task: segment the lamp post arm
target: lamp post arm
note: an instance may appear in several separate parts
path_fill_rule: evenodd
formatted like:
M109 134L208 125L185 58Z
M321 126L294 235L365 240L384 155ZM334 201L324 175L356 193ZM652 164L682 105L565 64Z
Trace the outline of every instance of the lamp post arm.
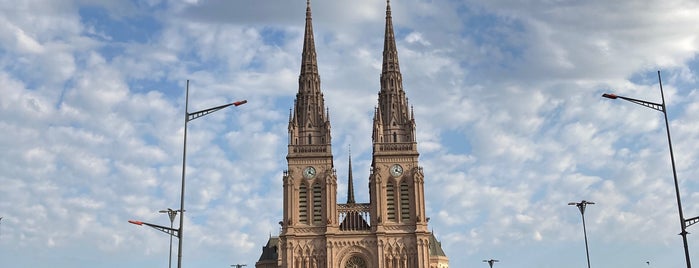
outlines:
M159 225L149 223L140 221L130 220L127 222L137 225L145 225L170 235L173 236L179 237L178 232L179 230L177 229Z
M642 100L626 97L619 96L619 98L620 98L627 101L640 105L659 111L665 113L665 109L664 104L661 104Z
M198 111L190 113L187 113L187 122L217 111L225 108L231 106L239 106L243 104L247 103L247 100L241 100L243 101L238 101L226 104L211 108Z
M695 217L688 219L685 220L685 227L688 227L698 222L699 222L699 216L698 216L696 217Z
M613 99L620 99L634 103L643 106L659 111L665 113L665 109L664 104L660 103L656 103L638 99L627 97L615 95L615 94L606 93L602 95L602 96L606 98Z

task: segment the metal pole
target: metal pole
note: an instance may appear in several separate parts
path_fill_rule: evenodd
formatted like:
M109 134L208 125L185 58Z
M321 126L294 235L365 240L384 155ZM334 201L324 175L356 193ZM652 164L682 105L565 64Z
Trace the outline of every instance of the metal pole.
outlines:
M582 204L582 206L579 206L581 212L583 225L584 235L586 249L586 253L588 268L590 268L590 260L589 253L588 242L586 232L586 227L584 214L584 210L585 204Z
M183 240L183 223L185 208L184 210L185 182L186 156L187 127L188 119L189 116L188 111L188 100L189 80L187 80L186 85L185 107L184 120L184 128L183 151L182 169L181 186L181 192L180 221L178 231L178 268L181 268Z
M686 226L682 208L679 187L678 182L675 162L671 139L669 124L662 85L660 71L658 71L659 86L660 88L662 100L662 109L666 125L666 129L671 160L673 175L674 183L679 214L679 219L681 227L681 231L680 235L682 236L687 267L687 268L691 268L691 261L689 255Z
M583 226L585 245L586 250L587 264L588 268L590 268L590 263L589 250L587 237L586 230L586 226L584 214L585 210L587 204L595 204L594 202L590 202L585 200L581 200L583 201L577 203L575 202L571 202L567 204L570 205L575 205L579 210L581 214Z
M168 267L171 268L172 254L172 235L170 235L170 241L169 252ZM171 222L170 228L173 228L174 218Z

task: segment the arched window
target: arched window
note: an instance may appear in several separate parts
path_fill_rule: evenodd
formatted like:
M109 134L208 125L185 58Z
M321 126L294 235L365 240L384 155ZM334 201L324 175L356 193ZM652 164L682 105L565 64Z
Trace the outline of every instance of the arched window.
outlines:
M299 220L301 223L308 224L308 216L307 212L308 208L308 191L306 185L302 182L299 188Z
M322 206L322 192L321 187L319 183L315 183L313 186L313 223L316 224L321 224L322 222L322 216L321 212Z
M308 135L308 143L309 145L312 144L312 137L310 133Z
M345 268L366 268L367 266L366 261L360 257L355 255L349 258L344 267Z
M395 191L393 182L388 182L386 187L387 205L387 216L388 220L393 221L397 220L396 219L395 214Z
M400 185L400 203L401 221L406 221L410 220L410 213L409 192L409 187L407 181L403 181Z
M393 141L396 142L397 142L397 136L396 132L393 132Z

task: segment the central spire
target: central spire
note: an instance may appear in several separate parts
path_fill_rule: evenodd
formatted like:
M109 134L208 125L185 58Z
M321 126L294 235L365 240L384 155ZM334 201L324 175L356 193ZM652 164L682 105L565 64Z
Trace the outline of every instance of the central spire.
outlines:
M353 204L355 203L354 192L353 184L352 167L351 148L349 150L349 159L348 178L348 187L347 204Z

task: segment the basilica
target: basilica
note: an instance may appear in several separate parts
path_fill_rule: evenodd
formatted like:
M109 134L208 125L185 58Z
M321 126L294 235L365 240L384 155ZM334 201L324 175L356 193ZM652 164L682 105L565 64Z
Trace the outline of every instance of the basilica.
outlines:
M288 124L288 148L287 157L288 169L283 172L283 211L280 235L269 237L255 268L449 268L449 261L439 242L428 228L429 219L425 212L424 182L429 182L419 165L415 123L413 111L408 104L400 70L392 20L390 1L387 0L382 70L380 77L380 89L373 119L372 139L373 143L372 161L369 177L369 203L355 203L351 163L349 159L348 190L346 203L337 203L337 175L334 168L331 144L331 127L320 84L312 23L310 1L307 0L304 40L298 90Z

